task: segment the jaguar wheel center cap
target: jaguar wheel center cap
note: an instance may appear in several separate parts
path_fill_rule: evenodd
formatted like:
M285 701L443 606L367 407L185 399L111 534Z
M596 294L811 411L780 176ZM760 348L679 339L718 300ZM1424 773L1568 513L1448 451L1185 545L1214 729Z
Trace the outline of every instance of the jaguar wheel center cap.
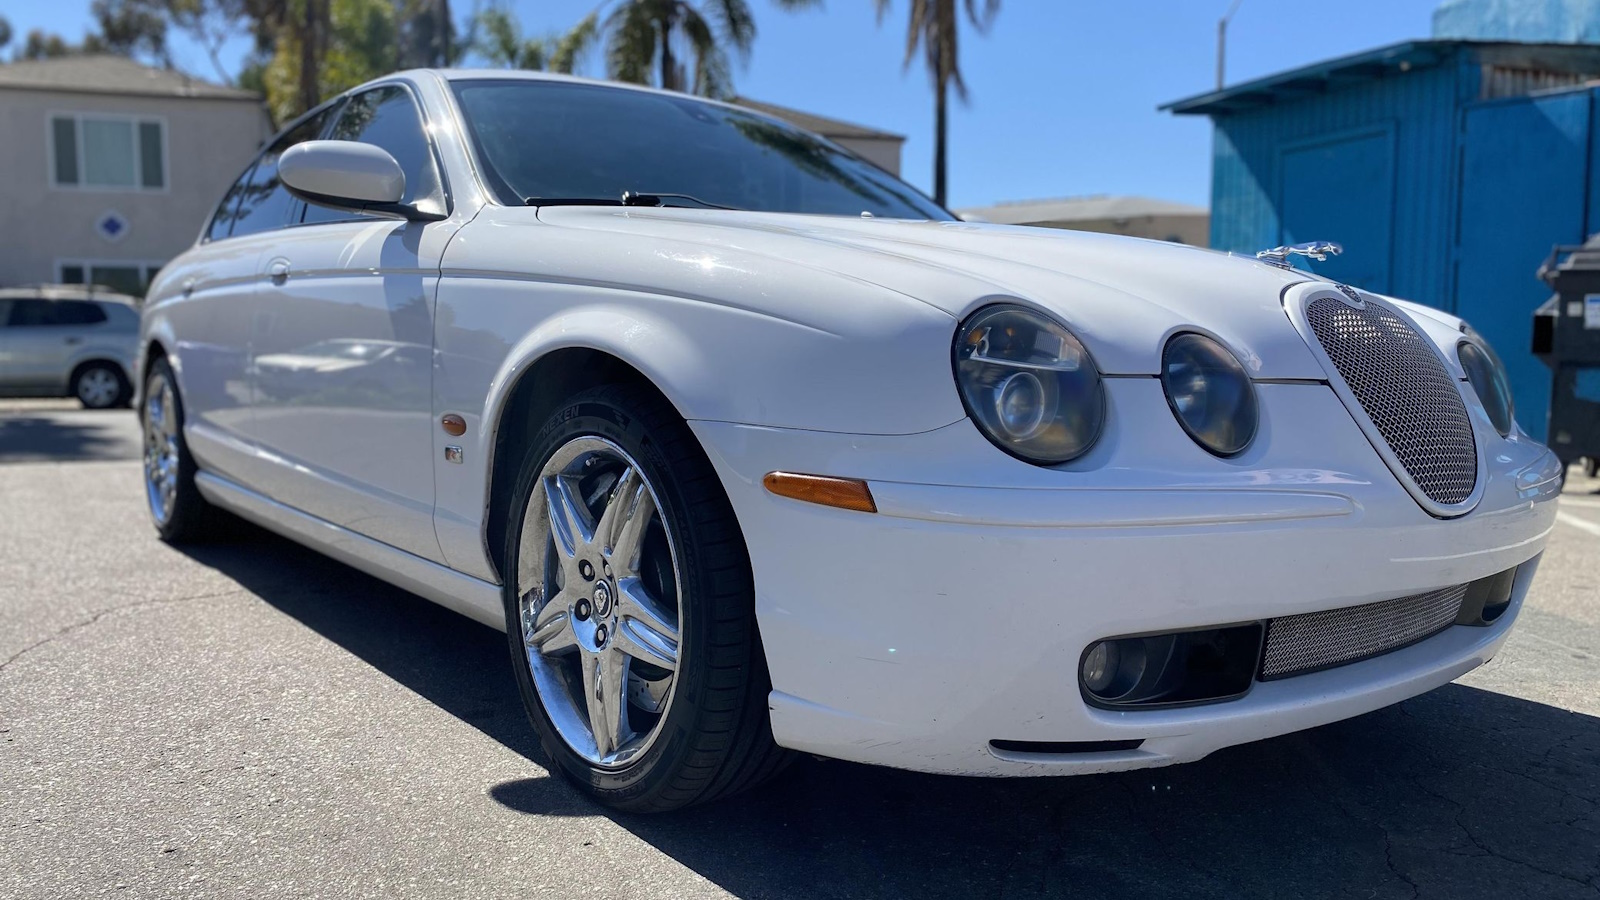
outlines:
M594 613L597 618L606 618L612 613L613 599L610 587L605 581L601 581L596 584L593 596Z

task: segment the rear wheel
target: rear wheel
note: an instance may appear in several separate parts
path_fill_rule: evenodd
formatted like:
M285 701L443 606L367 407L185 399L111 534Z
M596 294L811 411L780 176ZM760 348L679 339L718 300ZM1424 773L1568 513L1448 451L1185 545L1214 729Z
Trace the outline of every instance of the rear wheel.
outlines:
M71 388L73 396L87 409L106 409L127 406L131 393L131 388L118 365L107 362L91 362L83 366L74 373Z
M181 397L170 366L164 358L158 358L151 365L145 381L141 412L144 442L144 476L148 507L160 536L170 543L192 542L215 534L217 526L223 524L220 512L201 496L194 482L197 467L183 437L184 414Z
M566 776L604 804L633 811L664 811L708 800L752 786L780 770L788 755L772 742L766 699L770 685L756 627L749 560L729 503L708 461L675 411L653 393L639 388L605 387L583 392L548 420L522 458L508 533L505 599L510 647L525 705L547 753Z

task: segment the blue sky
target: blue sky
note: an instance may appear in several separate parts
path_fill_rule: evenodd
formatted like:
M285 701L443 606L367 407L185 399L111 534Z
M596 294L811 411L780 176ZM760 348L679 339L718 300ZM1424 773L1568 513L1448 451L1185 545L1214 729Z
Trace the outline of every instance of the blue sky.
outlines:
M1209 121L1156 112L1158 104L1204 91L1214 82L1215 27L1229 0L1007 0L988 34L963 33L962 67L970 92L970 105L952 107L950 197L952 206L978 206L997 201L1098 193L1137 194L1205 205L1209 196ZM905 0L879 28L869 0L827 0L823 10L786 14L766 0L752 0L761 30L748 68L736 72L736 89L747 96L905 134L903 175L921 188L931 188L933 102L928 77L918 65L902 71ZM1229 30L1229 83L1340 55L1429 34L1434 0L1343 0L1336 4L1289 3L1284 0L1244 0ZM76 39L90 24L88 0L27 0L5 10L18 40L32 28L46 28ZM563 30L595 7L596 0L509 0L529 33ZM205 78L212 72L202 50L179 41L177 64ZM603 65L595 58L581 74L603 76ZM452 0L458 16L469 12L472 0ZM242 37L232 49L230 63L249 47Z

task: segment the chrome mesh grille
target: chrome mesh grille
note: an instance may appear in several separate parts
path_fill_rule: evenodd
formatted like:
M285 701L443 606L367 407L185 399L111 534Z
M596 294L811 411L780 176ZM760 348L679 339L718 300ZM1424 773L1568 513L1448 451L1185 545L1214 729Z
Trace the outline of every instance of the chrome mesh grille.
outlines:
M1355 662L1395 650L1440 632L1454 623L1468 588L1466 584L1403 598L1346 608L1277 618L1268 622L1261 674L1263 680L1286 677Z
M1421 334L1402 318L1372 302L1359 310L1330 297L1319 297L1305 306L1308 324L1352 394L1418 489L1436 504L1452 507L1469 499L1475 489L1478 464L1474 433L1458 386Z

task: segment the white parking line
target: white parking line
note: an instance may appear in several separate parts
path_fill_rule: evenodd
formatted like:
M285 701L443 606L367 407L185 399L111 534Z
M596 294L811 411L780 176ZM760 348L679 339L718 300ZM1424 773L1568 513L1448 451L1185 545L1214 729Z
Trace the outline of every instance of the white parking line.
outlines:
M1564 494L1560 499L1560 503L1565 506L1575 506L1589 508L1600 508L1600 496L1589 496Z
M1578 528L1596 536L1600 536L1600 524L1593 523L1564 512L1558 511L1556 515L1557 520Z

